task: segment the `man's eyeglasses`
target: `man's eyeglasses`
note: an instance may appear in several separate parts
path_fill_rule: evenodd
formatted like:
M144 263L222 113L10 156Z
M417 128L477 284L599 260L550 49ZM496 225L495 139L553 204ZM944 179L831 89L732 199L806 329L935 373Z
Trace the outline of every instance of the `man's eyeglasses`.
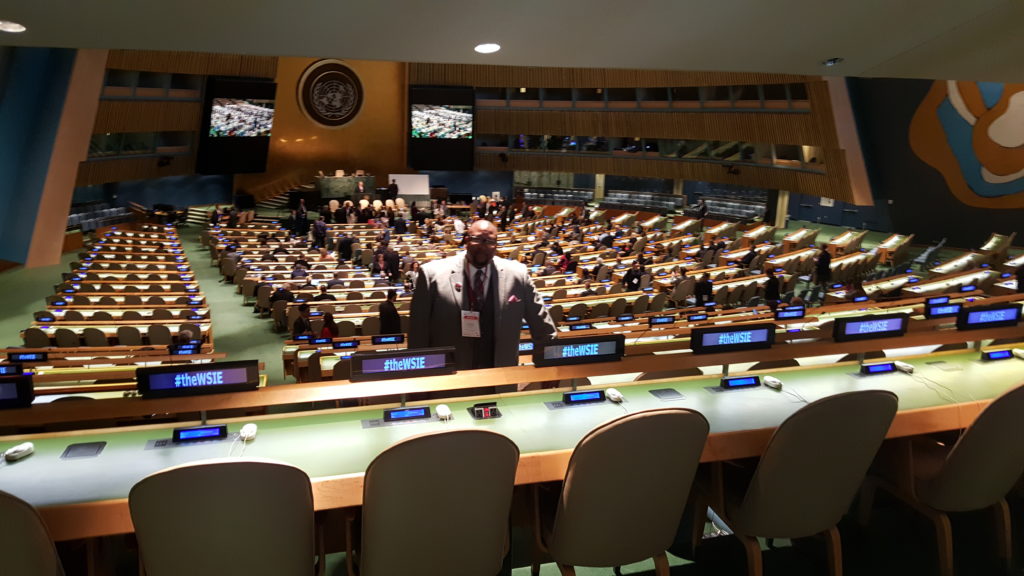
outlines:
M498 242L493 238L482 236L467 236L466 238L469 243L484 245L489 246L496 246Z

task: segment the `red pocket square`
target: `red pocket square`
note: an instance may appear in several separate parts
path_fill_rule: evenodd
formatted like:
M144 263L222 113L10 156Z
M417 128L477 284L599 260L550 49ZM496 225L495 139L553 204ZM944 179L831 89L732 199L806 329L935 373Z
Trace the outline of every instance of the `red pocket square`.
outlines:
M517 296L513 294L514 295L510 295L508 299L508 303L516 303L520 302L520 300Z

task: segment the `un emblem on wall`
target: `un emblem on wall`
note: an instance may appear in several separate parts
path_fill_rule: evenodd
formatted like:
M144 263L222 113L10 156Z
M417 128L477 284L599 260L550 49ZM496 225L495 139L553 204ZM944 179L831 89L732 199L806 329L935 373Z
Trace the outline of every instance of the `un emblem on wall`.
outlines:
M338 60L326 59L315 62L304 71L298 82L298 100L301 111L313 122L329 128L335 128L347 124L359 113L363 100L363 89L358 77L351 69Z

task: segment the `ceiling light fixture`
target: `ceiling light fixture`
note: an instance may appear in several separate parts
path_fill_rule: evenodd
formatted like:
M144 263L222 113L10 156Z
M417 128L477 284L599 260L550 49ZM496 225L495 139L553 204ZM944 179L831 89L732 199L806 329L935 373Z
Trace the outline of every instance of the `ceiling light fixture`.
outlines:
M15 33L20 33L25 31L28 29L23 25L15 22L3 20L0 20L0 31L4 32Z
M832 57L834 58L829 58L822 61L821 64L826 67L833 67L843 62L845 58L839 57Z
M496 43L482 43L477 45L474 49L477 52L483 54L489 54L494 53L500 50L501 46Z

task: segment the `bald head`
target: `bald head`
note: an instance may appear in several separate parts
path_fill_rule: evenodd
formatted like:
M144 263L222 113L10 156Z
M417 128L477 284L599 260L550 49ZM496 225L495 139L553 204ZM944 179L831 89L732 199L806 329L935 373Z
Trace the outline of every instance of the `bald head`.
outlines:
M497 239L497 230L494 224L487 220L479 220L472 223L466 233L466 239L467 253L470 260L473 265L479 267L483 267L489 264L493 258L496 252Z

